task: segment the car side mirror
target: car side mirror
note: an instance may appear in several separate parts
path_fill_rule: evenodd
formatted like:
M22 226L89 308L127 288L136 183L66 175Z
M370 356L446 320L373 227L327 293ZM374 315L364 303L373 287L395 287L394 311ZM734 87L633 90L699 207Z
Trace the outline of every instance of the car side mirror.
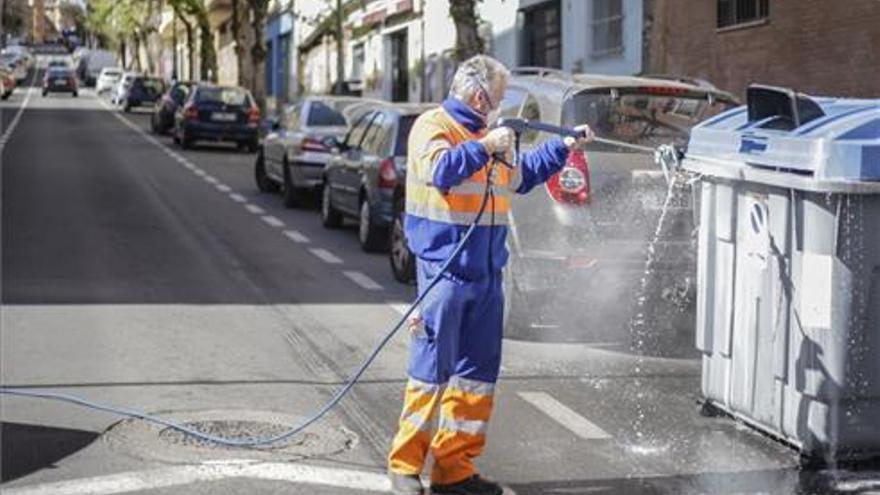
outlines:
M333 153L338 154L345 150L345 145L341 142L334 136L326 136L321 139L321 143Z

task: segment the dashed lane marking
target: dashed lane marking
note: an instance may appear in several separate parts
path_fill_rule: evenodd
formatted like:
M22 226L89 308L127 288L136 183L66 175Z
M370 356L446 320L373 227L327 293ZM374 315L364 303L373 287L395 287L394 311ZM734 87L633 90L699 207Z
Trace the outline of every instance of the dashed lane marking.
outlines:
M383 290L383 286L374 281L374 280L362 272L356 271L343 271L343 274L363 289L372 291Z
M298 231L294 230L286 230L282 233L288 238L294 242L303 244L305 243L309 243L310 241L308 237Z
M207 182L213 184L218 184L219 182L219 180L212 176L208 175L207 175L202 178Z
M179 466L140 471L125 472L101 476L15 487L3 489L3 494L11 495L110 495L175 487L196 483L213 482L229 479L251 479L323 486L352 490L356 493L367 492L386 492L389 488L387 476L379 473L288 463L259 463L238 461L234 462L214 462L191 466Z
M0 152L1 154L11 136L18 124L31 98L34 88L33 83L36 77L36 70L31 77L31 83L20 106L17 110L12 120L9 124L5 132L0 137Z
M543 392L520 392L518 395L555 421L579 437L586 440L604 440L611 439L612 436L593 423L565 405L558 401L548 394Z
M265 222L265 223L273 227L284 227L285 223L276 217L269 215L265 215L260 218Z
M216 184L215 187L220 191L225 193L229 193L231 191L231 187L227 185L223 184Z
M326 263L331 264L342 264L342 259L325 249L321 248L312 248L308 250L312 253L312 254L320 259Z
M229 195L230 199L237 202L242 203L246 202L247 200L245 197L238 193L230 193Z
M248 203L244 205L245 209L246 209L250 212L256 215L263 215L266 213L265 210L258 206L253 204Z

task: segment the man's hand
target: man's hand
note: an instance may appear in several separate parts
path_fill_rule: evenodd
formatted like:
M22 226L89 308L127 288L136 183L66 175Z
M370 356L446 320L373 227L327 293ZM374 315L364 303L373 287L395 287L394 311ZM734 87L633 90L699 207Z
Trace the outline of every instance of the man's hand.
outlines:
M593 132L588 125L584 124L574 128L575 130L583 132L583 136L576 139L569 136L564 137L563 141L569 151L582 150L591 142L594 140L595 136Z
M507 155L509 150L512 148L514 139L513 131L511 129L504 127L500 127L490 131L482 138L479 141L490 155L501 153Z

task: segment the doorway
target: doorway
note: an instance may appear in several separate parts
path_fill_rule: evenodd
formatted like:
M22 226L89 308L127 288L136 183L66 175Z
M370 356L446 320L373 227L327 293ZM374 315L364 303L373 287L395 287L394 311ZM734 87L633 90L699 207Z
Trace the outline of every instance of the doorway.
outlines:
M408 101L409 93L409 88L408 73L409 67L407 49L407 29L402 30L389 35L390 49L391 92L391 100L398 102Z

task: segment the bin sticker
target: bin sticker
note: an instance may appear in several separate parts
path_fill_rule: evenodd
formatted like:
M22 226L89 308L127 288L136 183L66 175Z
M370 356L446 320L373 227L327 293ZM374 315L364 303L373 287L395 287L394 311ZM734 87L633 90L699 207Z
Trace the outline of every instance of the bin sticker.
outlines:
M830 329L832 325L832 283L834 260L833 256L813 253L803 253L802 260L800 292L800 320L804 327L824 328Z
M739 153L752 154L762 153L767 150L768 144L768 137L754 134L743 134L741 137Z

